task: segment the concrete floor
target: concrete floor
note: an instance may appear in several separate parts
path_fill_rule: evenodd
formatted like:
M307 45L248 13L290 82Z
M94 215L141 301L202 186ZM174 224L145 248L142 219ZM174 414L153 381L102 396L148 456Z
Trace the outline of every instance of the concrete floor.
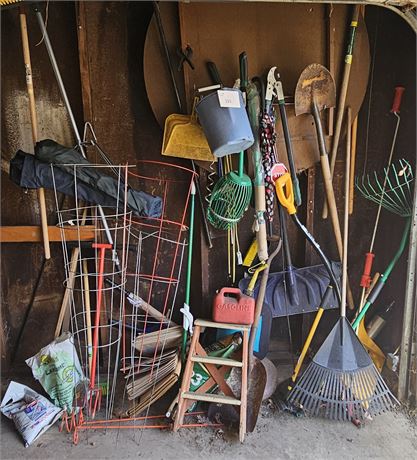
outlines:
M417 422L400 412L381 415L361 429L356 428L353 424L334 422L322 419L297 418L284 412L270 411L260 418L254 433L248 434L244 444L240 444L235 434L221 431L211 428L183 429L176 433L160 430L110 430L106 433L102 432L81 432L78 445L73 444L72 435L65 433L59 433L56 425L43 435L29 448L25 449L11 422L2 416L1 449L1 459L29 458L38 459L123 459L140 457L147 459L232 459L236 458L247 459L267 458L284 459L400 459L417 459Z

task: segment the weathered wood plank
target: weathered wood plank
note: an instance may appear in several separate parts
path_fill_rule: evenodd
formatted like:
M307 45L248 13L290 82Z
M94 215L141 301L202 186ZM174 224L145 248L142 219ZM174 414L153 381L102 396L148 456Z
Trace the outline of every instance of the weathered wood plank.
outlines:
M37 226L4 226L0 228L0 243L37 243L43 241L41 227ZM77 240L86 241L93 240L95 236L95 225L89 225L78 228L65 228L64 231L65 240L67 241L79 241ZM61 229L55 226L48 226L49 242L61 242L62 240Z

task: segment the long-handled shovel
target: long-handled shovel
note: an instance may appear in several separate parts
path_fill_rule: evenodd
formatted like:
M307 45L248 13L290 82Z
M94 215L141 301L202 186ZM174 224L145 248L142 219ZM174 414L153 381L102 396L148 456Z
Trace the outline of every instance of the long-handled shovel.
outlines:
M335 197L333 188L329 162L320 115L320 111L326 108L333 107L336 101L336 93L334 80L329 71L323 66L319 64L311 64L305 68L301 74L297 83L295 94L295 112L297 116L305 113L313 115L315 123L320 153L320 159L327 201L329 209L334 233L340 258L342 261L343 253L343 249L341 232ZM348 284L347 296L349 308L354 310L354 302L352 294Z

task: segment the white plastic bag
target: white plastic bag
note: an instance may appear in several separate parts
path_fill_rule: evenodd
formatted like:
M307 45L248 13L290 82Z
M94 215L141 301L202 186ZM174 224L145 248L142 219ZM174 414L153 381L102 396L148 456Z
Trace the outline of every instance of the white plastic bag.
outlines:
M11 381L1 403L0 410L6 417L13 420L17 429L23 438L26 447L33 443L36 439L54 424L61 416L63 410L53 404L47 399L28 387L19 383Z
M65 333L40 350L35 356L25 361L32 370L33 376L37 379L56 405L70 412L72 409L76 385L85 378L73 343L71 334Z

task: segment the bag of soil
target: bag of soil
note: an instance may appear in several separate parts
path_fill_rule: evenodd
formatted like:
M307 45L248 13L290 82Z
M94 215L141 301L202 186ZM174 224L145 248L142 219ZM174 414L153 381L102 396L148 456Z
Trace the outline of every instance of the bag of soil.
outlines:
M43 348L34 356L25 361L31 367L34 378L37 379L56 405L70 412L73 406L75 390L80 381L85 379L73 341L70 333L65 333Z
M11 381L1 403L0 410L4 415L13 421L17 429L23 438L26 447L32 444L36 439L53 425L60 417L63 412L63 410L53 404L47 399L28 387L17 382Z

